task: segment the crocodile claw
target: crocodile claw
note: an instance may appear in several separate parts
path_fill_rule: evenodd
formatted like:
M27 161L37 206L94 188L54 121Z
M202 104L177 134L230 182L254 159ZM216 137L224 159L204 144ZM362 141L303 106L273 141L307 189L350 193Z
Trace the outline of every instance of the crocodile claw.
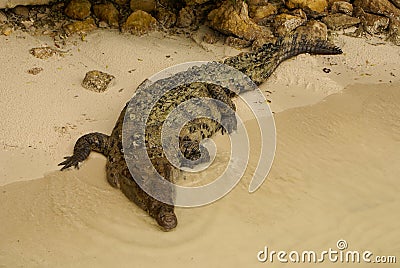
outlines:
M72 156L70 156L64 157L65 160L57 165L60 166L64 166L61 169L61 171L66 169L72 166L73 166L78 169L79 169L79 162L74 155Z

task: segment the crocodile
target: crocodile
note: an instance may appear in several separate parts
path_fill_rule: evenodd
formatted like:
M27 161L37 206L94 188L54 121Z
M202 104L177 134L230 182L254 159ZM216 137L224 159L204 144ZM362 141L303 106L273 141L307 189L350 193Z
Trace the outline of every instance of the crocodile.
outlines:
M161 128L168 115L175 107L189 99L203 97L216 99L226 104L226 108L217 106L208 108L218 120L207 118L196 118L185 125L179 135L179 149L186 158L194 161L207 151L200 145L201 140L212 136L218 131L230 133L235 130L236 120L234 116L235 106L232 100L238 93L228 88L208 83L196 82L178 86L161 97L151 110L146 126L145 139L147 151L152 164L156 170L166 181L174 182L173 173L175 168L168 160L164 154L161 144ZM62 170L72 167L78 168L80 163L88 157L91 151L99 152L107 157L106 169L107 179L110 185L119 189L132 201L154 218L163 231L168 231L174 229L178 223L173 204L174 190L170 189L161 193L172 201L168 204L159 201L146 193L135 181L138 176L143 182L149 179L139 165L133 175L129 169L123 151L122 133L125 116L129 101L122 110L111 135L96 132L83 135L76 141L72 156L67 156L64 161L59 164ZM296 34L282 38L275 43L265 44L257 50L250 52L244 52L219 62L241 71L257 85L267 80L280 63L295 56L303 53L333 55L342 53L341 49L323 40L310 40L304 35L300 36ZM219 123L219 119L226 122L225 124ZM138 105L143 100L138 99ZM145 80L141 85L149 81Z

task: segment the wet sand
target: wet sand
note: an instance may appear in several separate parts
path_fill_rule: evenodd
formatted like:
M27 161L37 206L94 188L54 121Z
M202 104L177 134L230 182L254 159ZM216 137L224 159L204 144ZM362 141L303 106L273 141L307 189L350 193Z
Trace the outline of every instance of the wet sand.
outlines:
M305 55L282 66L261 89L268 88L278 92L266 96L271 99L277 128L277 151L271 172L261 188L251 195L247 190L257 159L251 158L247 172L236 188L224 198L210 205L190 209L176 208L179 225L173 232L163 233L148 215L126 199L121 192L108 185L104 173L105 157L93 153L80 169L66 172L55 171L55 164L63 155L70 154L75 139L82 133L95 130L109 133L119 112L116 106L124 103L132 91L120 96L114 93L122 84L117 84L111 92L93 97L78 86L71 86L71 99L65 99L65 105L69 105L77 91L82 98L69 119L50 115L49 129L57 122L73 122L78 126L59 136L52 134L48 140L41 137L46 131L32 133L34 142L43 141L45 148L58 143L49 154L38 145L30 158L22 127L18 137L11 135L15 129L6 129L3 120L2 130L19 148L14 149L7 147L2 153L2 185L0 189L0 267L137 267L253 267L272 266L269 262L259 263L256 254L266 246L272 251L312 250L319 252L330 248L337 249L336 242L344 238L348 244L348 250L371 251L375 255L396 255L400 250L400 217L397 211L400 204L398 175L400 171L400 123L400 83L387 72L398 72L388 60L377 67L364 65L363 59L349 53L336 60L340 66L332 65L333 71L338 73L349 68L343 76L333 73L316 77L310 67L309 79L287 80L290 73L300 74L305 70L298 68L294 71L292 67L307 64L320 67L335 59L328 57L317 58ZM227 157L225 140L219 135L215 142L222 148L217 160L202 176L221 170ZM29 168L37 163L36 152L44 163L37 170L37 178L47 168L47 174L42 178L30 180L36 176L29 176ZM95 120L78 120L84 101L95 105L83 109L96 110L89 117ZM377 267L374 263L364 264L339 264L345 267ZM333 267L339 265L326 261L306 267ZM18 162L19 150L28 155L29 162ZM355 84L343 90L340 86L357 82L354 77L370 84ZM293 87L305 87L298 97L291 92ZM256 127L253 120L245 123L251 133ZM128 84L124 79L134 80L138 85L139 79L123 76L119 83ZM195 55L201 60L199 49L194 54L179 58L183 61ZM290 267L290 263L284 264L274 260L274 267ZM259 147L256 141L251 146L256 152ZM17 155L13 162L7 159L11 154ZM369 69L372 75L353 75L363 73ZM389 71L382 70L386 63ZM6 113L13 114L10 106ZM51 115L56 110L48 109ZM125 69L119 72L125 75ZM112 119L105 118L112 114Z

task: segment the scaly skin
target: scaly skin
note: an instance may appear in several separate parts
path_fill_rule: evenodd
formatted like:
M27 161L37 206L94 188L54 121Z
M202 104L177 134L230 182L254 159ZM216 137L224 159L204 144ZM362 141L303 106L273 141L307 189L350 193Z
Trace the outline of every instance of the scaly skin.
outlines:
M181 152L188 159L195 160L199 158L201 149L200 142L203 138L208 138L220 130L230 132L236 128L236 120L233 113L235 106L231 99L236 95L228 89L215 85L197 82L177 87L164 95L153 108L146 124L146 135L147 151L153 165L157 171L165 180L173 182L172 173L174 168L165 157L161 144L161 127L169 113L182 102L197 97L206 97L216 99L226 104L231 110L227 111L217 106L208 107L211 112L221 120L225 120L228 129L224 129L217 121L205 118L196 119L188 123L179 134ZM153 198L147 194L137 185L128 168L122 150L122 130L127 104L122 111L110 136L99 133L90 133L79 138L75 145L73 155L59 165L63 165L62 170L72 166L78 167L78 164L87 158L91 150L104 154L107 158L106 170L108 182L114 187L119 188L132 201L149 213L165 231L175 228L177 224L177 219L172 205L165 204ZM321 54L338 54L342 53L340 49L329 44L325 41L309 41L304 37L294 36L283 38L275 44L269 44L265 45L255 52L242 53L238 55L227 59L221 62L241 71L253 80L256 84L260 84L266 80L282 61L302 53ZM134 176L146 182L146 175L139 166ZM174 190L170 188L170 191L160 193L172 200L174 195Z

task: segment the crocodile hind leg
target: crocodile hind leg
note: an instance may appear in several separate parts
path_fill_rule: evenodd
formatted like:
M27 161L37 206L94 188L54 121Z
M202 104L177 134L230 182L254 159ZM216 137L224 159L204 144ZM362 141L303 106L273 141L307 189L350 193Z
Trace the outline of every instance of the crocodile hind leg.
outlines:
M75 144L74 149L73 155L65 157L64 156L65 160L57 165L62 166L61 170L67 169L72 166L78 169L78 164L86 159L89 155L91 151L95 151L101 153L106 156L108 155L109 147L108 145L109 141L109 136L101 133L96 132L94 133L90 133L80 137Z

